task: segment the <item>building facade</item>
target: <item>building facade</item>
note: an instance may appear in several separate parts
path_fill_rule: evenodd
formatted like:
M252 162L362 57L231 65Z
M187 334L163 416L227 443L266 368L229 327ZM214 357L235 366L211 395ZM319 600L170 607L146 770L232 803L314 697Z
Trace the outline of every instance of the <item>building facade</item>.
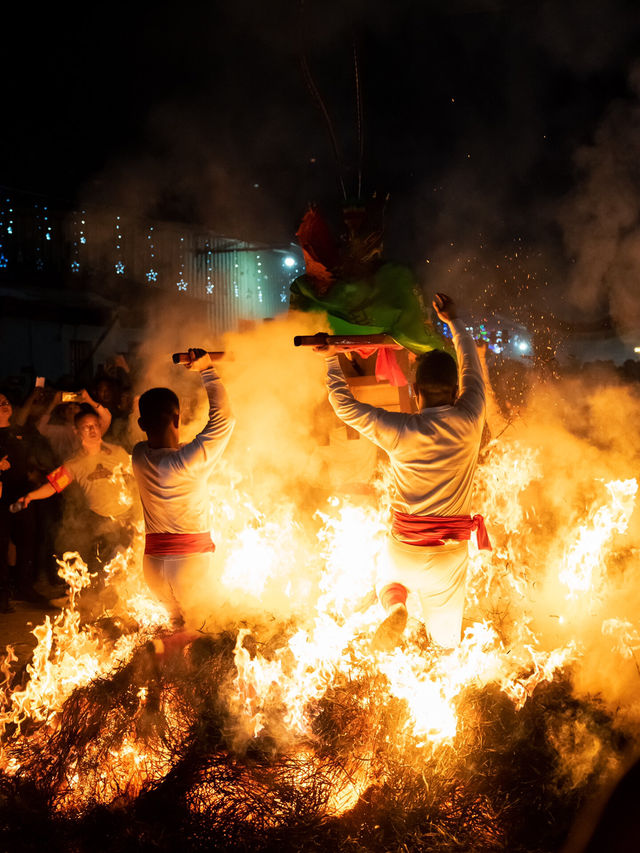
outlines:
M90 207L73 209L45 198L3 189L0 198L0 333L5 354L2 375L16 385L28 386L36 376L46 376L54 384L59 376L80 384L93 374L109 353L131 354L139 343L150 319L160 313L169 317L195 316L214 341L248 323L260 322L288 310L290 282L305 269L298 245L280 246L261 245L225 237L204 228L180 223L142 220L123 211Z

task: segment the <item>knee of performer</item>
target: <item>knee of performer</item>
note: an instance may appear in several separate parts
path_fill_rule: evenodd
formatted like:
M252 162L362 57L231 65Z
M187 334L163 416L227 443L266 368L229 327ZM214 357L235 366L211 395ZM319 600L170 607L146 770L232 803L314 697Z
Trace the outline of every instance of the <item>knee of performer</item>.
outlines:
M394 606L398 604L406 604L408 591L406 587L399 583L393 583L384 587L379 594L379 600L385 610L389 610Z

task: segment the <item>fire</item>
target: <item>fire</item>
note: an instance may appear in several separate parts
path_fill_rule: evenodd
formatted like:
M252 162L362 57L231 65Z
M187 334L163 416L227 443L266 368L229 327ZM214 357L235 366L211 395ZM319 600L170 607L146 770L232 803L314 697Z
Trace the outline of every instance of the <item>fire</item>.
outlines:
M376 567L386 535L388 503L383 482L375 505L333 497L313 518L302 521L293 502L263 507L243 493L240 474L224 500L215 500L215 538L221 542L220 586L231 601L238 598L277 616L265 640L269 620L236 628L232 676L220 679L220 712L227 720L227 741L215 747L242 756L256 744L273 738L275 750L286 750L288 768L300 792L319 774L326 773L325 815L339 816L355 806L373 779L380 733L365 732L347 761L334 762L318 748L318 730L328 697L360 697L360 685L376 683L375 706L393 708L394 737L409 746L417 764L444 757L456 744L467 721L460 712L466 692L494 684L517 710L524 706L539 685L581 661L584 640L575 621L576 604L589 598L614 654L629 660L640 647L640 626L630 618L610 612L608 565L616 553L618 538L628 530L638 488L634 479L592 480L591 491L597 495L586 509L571 508L567 526L545 535L528 490L544 485L545 459L525 438L490 446L478 472L477 499L490 526L494 549L490 556L471 547L468 598L470 615L460 646L446 654L426 644L414 605L405 643L391 653L371 653L370 639L383 614L374 594ZM13 685L14 651L9 648L1 665L5 680L1 686L2 769L9 777L21 773L28 738L34 749L56 734L81 691L142 661L147 668L126 698L129 718L109 748L99 734L84 754L70 755L57 787L56 808L65 813L80 812L91 804L133 799L170 773L177 759L170 746L195 724L182 702L161 683L149 641L168 629L168 613L151 599L141 576L139 538L129 550L118 554L107 569L107 583L118 591L119 602L104 618L128 617L132 627L113 640L99 625L82 625L76 599L91 579L79 553L66 553L59 562L61 575L70 588L67 609L34 629L37 642L25 685ZM204 813L222 803L215 775L202 774L190 789L189 808ZM374 715L371 696L362 691L361 711ZM160 717L171 734L157 728ZM110 727L110 712L104 711L105 726ZM246 821L259 819L249 809ZM189 666L187 652L179 665Z
M602 565L602 554L613 534L626 532L631 514L633 510L638 486L635 479L610 481L604 485L609 494L608 502L589 512L588 520L579 526L569 538L572 544L563 560L559 576L560 581L568 588L567 598L575 598L586 591L597 589L601 581L599 571Z

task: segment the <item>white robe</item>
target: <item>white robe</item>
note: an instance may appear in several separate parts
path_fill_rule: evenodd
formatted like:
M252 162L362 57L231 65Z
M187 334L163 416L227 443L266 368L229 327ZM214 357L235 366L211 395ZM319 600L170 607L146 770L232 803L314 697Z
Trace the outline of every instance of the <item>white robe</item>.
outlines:
M485 389L476 345L461 320L457 319L451 325L458 362L459 395L454 404L425 408L417 413L392 412L357 401L349 389L336 356L327 359L327 384L330 402L338 417L388 453L394 487L391 506L401 513L429 516L471 515L472 488L485 417ZM407 545L391 537L380 565L377 588L379 593L387 585L394 582L401 583L420 597L425 624L435 642L448 648L459 641L466 579L467 543L456 542L430 547Z
M231 414L225 390L214 368L200 372L209 402L208 420L203 430L190 442L177 449L169 448L150 449L147 442L140 442L133 448L132 463L140 494L147 533L204 533L210 531L210 500L208 492L209 476L227 445L235 423ZM145 578L150 588L165 605L175 620L194 612L203 595L203 587L209 580L208 575L212 570L212 553L160 556L145 555L143 565Z

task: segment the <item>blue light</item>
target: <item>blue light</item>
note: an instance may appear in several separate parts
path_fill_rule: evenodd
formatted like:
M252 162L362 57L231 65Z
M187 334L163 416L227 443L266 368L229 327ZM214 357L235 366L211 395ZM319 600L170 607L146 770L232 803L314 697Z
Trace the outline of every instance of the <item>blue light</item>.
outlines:
M8 265L8 259L4 254L0 254L0 268L6 268Z
M158 275L157 271L151 269L146 273L146 277L149 282L153 282L157 281L158 277Z
M73 261L71 264L71 268L72 272L77 273L80 269L80 265L78 261Z
M116 262L115 267L116 274L120 275L124 274L125 270L125 264L120 260Z
M283 261L283 265L288 268L292 268L296 265L296 261L293 257L289 256L286 256Z

